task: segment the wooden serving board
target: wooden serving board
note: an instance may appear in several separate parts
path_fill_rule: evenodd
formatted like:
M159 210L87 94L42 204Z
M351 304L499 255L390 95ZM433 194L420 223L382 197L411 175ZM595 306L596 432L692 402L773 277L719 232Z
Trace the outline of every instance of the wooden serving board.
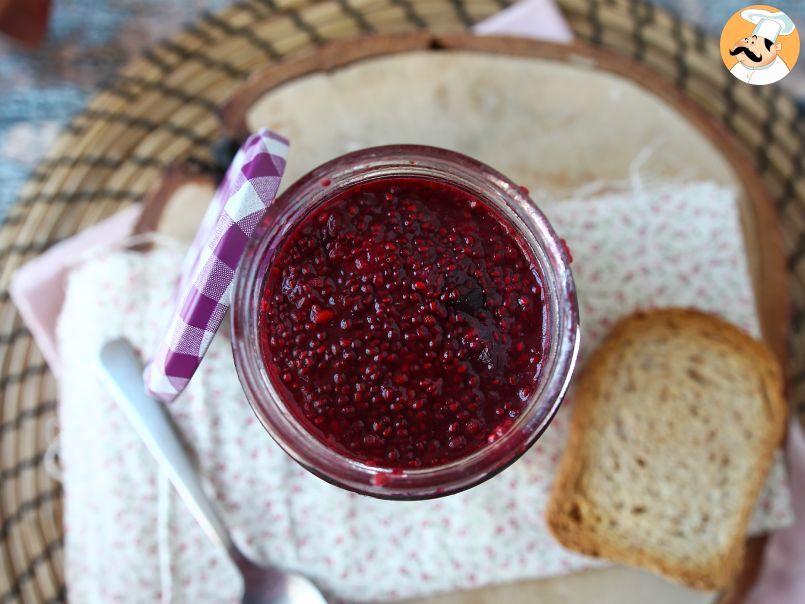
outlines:
M722 127L660 75L631 60L580 44L564 46L510 38L479 38L466 35L437 37L425 33L362 38L333 44L276 65L252 77L221 110L224 132L239 138L260 127L276 128L294 142L284 181L286 186L323 161L354 149L389 143L420 143L450 148L483 160L529 188L558 196L594 182L614 182L634 179L711 180L737 190L747 251L764 339L785 365L789 310L782 240L772 204L747 152ZM576 602L667 603L739 602L753 583L762 555L764 538L749 540L745 570L729 594L701 594L670 583L642 571L618 567L443 596L428 601L445 604L509 602L571 603ZM182 192L174 172L148 204L153 209L143 226L170 232L172 219L153 218Z
M224 107L220 115L226 132L240 138L260 127L272 127L290 137L294 146L284 180L286 186L314 167L342 153L368 146L397 143L422 143L450 148L477 158L531 188L558 194L598 181L629 180L641 154L651 153L639 170L645 177L714 181L734 188L738 193L748 255L764 338L785 367L790 315L782 236L772 203L748 152L719 124L665 78L641 64L585 44L560 45L523 39L464 35L440 36L423 33L374 36L334 43L254 74Z

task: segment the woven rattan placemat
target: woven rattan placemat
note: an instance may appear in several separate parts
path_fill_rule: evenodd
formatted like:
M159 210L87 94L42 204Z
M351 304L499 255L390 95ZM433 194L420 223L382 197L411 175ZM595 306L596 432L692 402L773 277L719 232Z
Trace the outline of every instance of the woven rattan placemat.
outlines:
M123 71L118 80L73 121L29 180L0 230L0 539L0 603L64 601L61 487L45 470L45 454L56 433L56 383L9 298L8 285L13 270L48 247L140 199L168 163L191 157L210 164L211 150L219 132L218 108L252 72L288 55L331 40L374 32L397 32L429 29L441 33L461 31L507 6L509 0L253 0L204 18L187 30L156 47ZM666 76L736 133L756 162L777 205L789 256L790 283L793 305L790 376L792 397L800 417L805 417L805 171L803 167L803 127L794 104L775 87L744 87L722 67L717 43L663 11L636 0L558 0L578 38L633 57Z

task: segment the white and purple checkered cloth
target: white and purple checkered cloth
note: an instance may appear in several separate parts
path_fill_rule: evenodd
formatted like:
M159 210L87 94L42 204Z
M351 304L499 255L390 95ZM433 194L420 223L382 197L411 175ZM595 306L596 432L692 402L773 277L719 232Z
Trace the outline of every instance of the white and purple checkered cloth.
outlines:
M246 140L234 158L205 215L185 261L178 290L176 307L165 335L159 342L155 354L145 369L146 389L150 395L164 402L171 402L181 393L200 364L231 303L233 280L248 241L269 206L275 200L286 163L289 147L288 140L271 131L262 129Z

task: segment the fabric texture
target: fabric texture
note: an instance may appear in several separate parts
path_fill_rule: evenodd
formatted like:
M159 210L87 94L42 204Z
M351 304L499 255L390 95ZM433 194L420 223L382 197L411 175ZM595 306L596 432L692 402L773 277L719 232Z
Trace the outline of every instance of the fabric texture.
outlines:
M801 425L795 418L789 422L787 449L788 467L795 519L793 524L772 534L766 547L761 572L753 589L747 597L746 604L796 604L805 601L805 433Z
M277 195L287 159L289 142L281 136L265 128L246 139L235 156L206 213L182 266L175 308L168 327L145 371L146 388L151 395L165 402L170 402L182 391L193 376L230 306L234 278L241 258L256 227Z
M563 450L572 404L572 393L545 434L520 460L497 477L462 494L426 502L386 502L351 494L314 477L288 458L267 435L248 406L235 373L229 342L219 333L186 391L168 408L212 484L237 542L258 561L279 563L303 571L338 598L357 601L394 600L483 585L567 573L603 563L566 552L548 534L542 517L554 473ZM228 560L209 543L94 373L98 350L105 341L122 335L146 351L171 308L174 279L180 274L181 254L159 249L148 254L118 252L97 258L72 273L57 334L64 364L60 412L66 508L66 568L70 600L83 603L130 602L236 602L240 581ZM557 231L570 245L580 299L583 347L581 365L618 318L640 308L675 305L692 306L718 313L757 336L758 326L736 204L731 191L706 183L647 187L543 205ZM782 462L777 460L751 523L753 533L771 530L791 524L791 505Z

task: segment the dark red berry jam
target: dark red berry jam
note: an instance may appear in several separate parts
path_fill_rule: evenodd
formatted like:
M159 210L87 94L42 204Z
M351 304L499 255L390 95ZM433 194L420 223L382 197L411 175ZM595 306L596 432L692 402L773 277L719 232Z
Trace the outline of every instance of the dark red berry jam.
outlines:
M343 454L377 466L400 468L432 467L465 456L501 435L519 415L537 380L545 347L543 294L533 258L512 226L481 200L454 186L420 178L384 178L357 185L324 202L291 229L277 252L262 290L260 324L264 361L288 406L316 437Z

